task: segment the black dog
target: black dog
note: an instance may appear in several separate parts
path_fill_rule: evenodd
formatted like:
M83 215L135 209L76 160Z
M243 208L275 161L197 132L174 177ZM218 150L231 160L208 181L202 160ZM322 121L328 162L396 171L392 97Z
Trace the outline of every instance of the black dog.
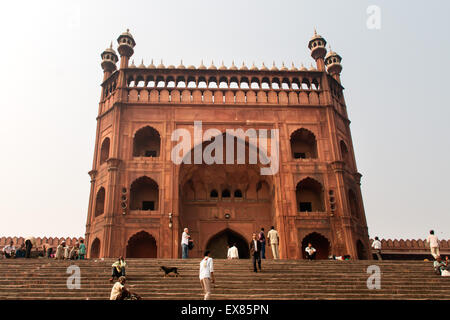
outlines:
M178 271L179 270L175 267L169 267L161 266L160 269L165 272L164 277L165 277L171 273L173 272L177 278L179 276Z

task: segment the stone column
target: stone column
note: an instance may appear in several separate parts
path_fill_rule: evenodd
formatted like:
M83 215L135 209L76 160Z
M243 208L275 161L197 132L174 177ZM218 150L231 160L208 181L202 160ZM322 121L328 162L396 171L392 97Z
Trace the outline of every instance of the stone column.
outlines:
M95 184L97 172L96 170L90 170L89 173L91 179L90 184L91 182L90 194L89 199L88 212L86 224L85 240L85 244L88 248L88 252L90 252L90 240L91 228L92 214L94 209L95 195Z
M330 164L336 176L337 188L336 192L336 196L339 201L340 212L339 219L343 232L343 238L345 239L346 249L351 256L352 257L356 257L356 252L354 240L352 234L350 211L348 204L347 198L347 194L345 186L344 177L344 170L345 162L341 161L335 161Z
M108 172L108 181L106 187L106 191L104 217L104 232L103 241L101 249L101 257L111 257L115 254L117 255L116 251L118 251L118 246L123 246L124 244L120 243L121 239L113 239L114 225L114 220L115 210L120 201L119 202L120 197L119 174L119 166L122 160L115 158L110 158L107 160Z

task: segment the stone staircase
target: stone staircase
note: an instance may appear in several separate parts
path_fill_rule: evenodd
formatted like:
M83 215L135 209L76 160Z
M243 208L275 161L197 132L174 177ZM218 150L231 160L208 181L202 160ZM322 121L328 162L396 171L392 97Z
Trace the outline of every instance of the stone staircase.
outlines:
M214 259L216 282L211 299L268 299L273 300L296 299L450 299L450 277L441 277L434 274L431 262L411 261L323 261L263 260L263 272L253 273L250 260L226 260ZM108 299L112 285L109 281L113 259L72 261L57 261L50 259L0 259L0 299ZM175 260L155 259L127 259L128 266L127 270L128 286L145 299L202 299L203 297L198 277L200 259ZM378 265L381 269L381 290L371 290L367 289L367 269L368 265ZM81 289L67 289L67 268L72 264L79 266L81 273ZM180 277L164 277L158 267L162 265L179 268Z

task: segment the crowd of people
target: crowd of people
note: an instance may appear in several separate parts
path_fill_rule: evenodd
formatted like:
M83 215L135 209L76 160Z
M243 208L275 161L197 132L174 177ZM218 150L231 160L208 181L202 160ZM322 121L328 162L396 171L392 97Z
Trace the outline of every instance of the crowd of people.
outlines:
M72 247L67 245L65 241L62 241L57 247L55 253L53 248L46 244L43 244L41 248L36 247L36 243L35 238L31 237L25 239L24 243L23 243L18 247L14 246L14 242L12 241L2 249L2 257L7 259L24 258L31 258L42 257L51 258L59 260L75 260L79 259L81 260L85 259L87 253L87 249L82 239L74 245ZM36 250L32 251L33 247Z

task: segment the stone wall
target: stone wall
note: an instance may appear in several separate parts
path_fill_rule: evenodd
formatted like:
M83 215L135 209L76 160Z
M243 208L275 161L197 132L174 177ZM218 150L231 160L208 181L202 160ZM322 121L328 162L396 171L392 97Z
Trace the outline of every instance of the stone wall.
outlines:
M392 240L393 239L383 239L379 241L381 241L382 245L382 252L387 253L403 253L401 252L408 253L428 253L430 250L428 245L425 239L414 239L410 240L410 239L405 240L401 239L400 240L396 239ZM441 253L445 253L450 254L450 240L440 240L440 249ZM370 241L371 245L374 240L371 239Z
M37 248L41 250L44 243L48 247L56 248L61 242L65 241L67 246L72 246L84 238L81 237L77 238L72 238L66 237L68 238L48 237L50 238L45 237L41 238L42 237L35 237L36 241L36 245L33 250ZM25 242L25 237L0 237L0 248L2 248L10 243L12 239L14 246L19 247Z

